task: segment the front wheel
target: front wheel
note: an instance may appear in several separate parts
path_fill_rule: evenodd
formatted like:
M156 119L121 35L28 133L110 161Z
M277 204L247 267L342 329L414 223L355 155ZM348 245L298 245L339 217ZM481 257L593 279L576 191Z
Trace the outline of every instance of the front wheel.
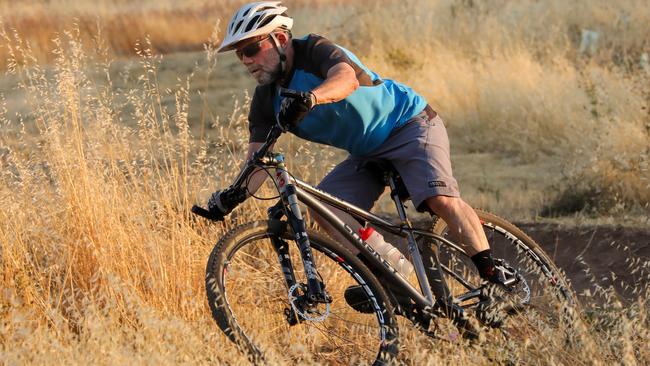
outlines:
M507 313L499 314L503 321L499 328L512 339L517 339L530 345L526 352L538 352L543 355L554 349L562 349L576 319L575 310L576 303L575 297L562 273L536 242L513 224L489 212L476 210L497 264L505 266L511 272L518 276L512 287L509 302L515 302L516 307L510 306ZM469 295L481 289L482 282L472 261L466 254L446 245L439 245L428 238L419 238L437 247L439 259L452 295L455 299L461 299L460 303L468 312L477 314L483 311L479 298ZM439 219L433 226L434 233L454 241L456 238L449 232L447 224Z
M221 330L257 363L276 363L280 361L321 362L327 364L357 364L361 365L390 363L397 353L397 325L392 306L384 289L359 259L327 238L315 232L308 231L316 267L328 294L333 298L329 305L318 304L307 309L301 308L296 299L303 291L300 285L307 282L297 246L290 242L290 256L298 286L288 290L268 228L267 222L259 221L236 227L220 240L211 253L206 270L206 287L209 305L213 316ZM361 313L350 307L345 300L345 290L352 286L361 286L368 302L373 305L368 313ZM292 239L287 232L283 239L288 241ZM296 316L296 310L304 314Z

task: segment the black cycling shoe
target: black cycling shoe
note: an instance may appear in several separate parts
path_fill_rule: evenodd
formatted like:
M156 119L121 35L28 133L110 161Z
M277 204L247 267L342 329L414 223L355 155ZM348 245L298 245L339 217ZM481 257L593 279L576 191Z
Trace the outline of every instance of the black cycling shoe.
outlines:
M479 301L476 306L476 316L483 325L494 328L497 328L502 326L507 316L512 314L522 308L522 304L526 302L526 295L522 298L521 294L526 294L527 285L514 269L501 260L497 260L498 274L489 280L484 282L480 289Z

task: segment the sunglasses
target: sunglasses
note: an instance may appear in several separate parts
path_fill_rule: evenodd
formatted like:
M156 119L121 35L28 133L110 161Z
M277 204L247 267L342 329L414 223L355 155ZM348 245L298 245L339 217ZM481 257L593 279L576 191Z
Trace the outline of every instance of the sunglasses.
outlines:
M264 38L252 43L245 46L235 51L237 56L240 60L245 56L249 58L254 57L261 49L261 43L270 37L268 36Z

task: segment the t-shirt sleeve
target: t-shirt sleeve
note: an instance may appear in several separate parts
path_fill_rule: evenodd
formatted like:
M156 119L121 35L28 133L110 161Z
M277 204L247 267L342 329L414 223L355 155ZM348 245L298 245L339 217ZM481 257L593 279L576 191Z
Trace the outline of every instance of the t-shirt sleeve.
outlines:
M257 87L254 94L248 116L249 128L249 142L265 142L269 132L275 122L275 118L272 103L272 96L269 89L262 87Z
M312 35L311 41L312 41L310 56L312 63L317 66L322 78L326 78L330 68L339 63L344 62L352 66L356 66L354 64L341 48L338 47L333 43L327 39L319 36Z
M327 74L331 67L342 62L346 63L352 67L354 71L360 86L372 86L381 84L381 79L374 80L361 66L351 59L345 51L327 39L317 35L312 34L309 38L308 55L309 60L305 66L307 70L317 75L323 79L327 79Z

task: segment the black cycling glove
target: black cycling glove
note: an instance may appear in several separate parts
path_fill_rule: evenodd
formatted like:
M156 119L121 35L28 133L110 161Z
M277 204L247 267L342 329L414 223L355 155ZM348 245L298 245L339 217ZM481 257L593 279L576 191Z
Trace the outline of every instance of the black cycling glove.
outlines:
M227 189L222 191L217 191L213 193L208 201L207 207L210 214L214 220L222 221L226 215L227 215L240 203L246 199L246 190L239 190Z
M285 126L297 126L307 114L310 111L314 108L317 102L316 98L312 92L302 92L300 97L294 98L285 98L282 102L279 115L279 121Z

